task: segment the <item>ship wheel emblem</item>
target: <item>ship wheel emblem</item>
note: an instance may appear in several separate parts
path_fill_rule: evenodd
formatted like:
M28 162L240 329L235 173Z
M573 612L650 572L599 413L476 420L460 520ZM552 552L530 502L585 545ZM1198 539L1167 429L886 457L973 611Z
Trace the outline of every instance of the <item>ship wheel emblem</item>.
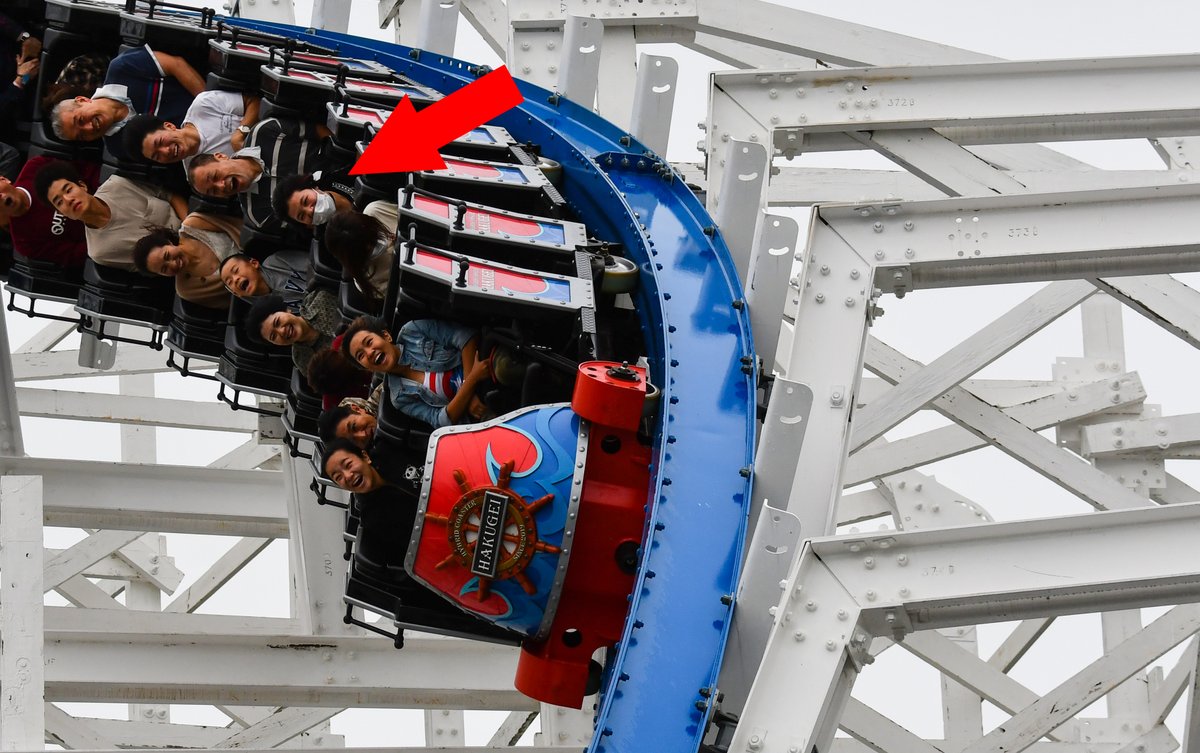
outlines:
M471 487L463 470L455 469L452 474L462 493L447 515L426 512L425 520L446 525L451 553L436 565L435 569L443 569L457 563L479 577L478 599L482 602L488 598L492 581L512 578L530 595L536 594L536 586L523 574L536 552L559 554L560 548L538 540L534 513L552 501L555 495L548 494L530 503L509 488L514 462L509 460L501 466L496 484Z

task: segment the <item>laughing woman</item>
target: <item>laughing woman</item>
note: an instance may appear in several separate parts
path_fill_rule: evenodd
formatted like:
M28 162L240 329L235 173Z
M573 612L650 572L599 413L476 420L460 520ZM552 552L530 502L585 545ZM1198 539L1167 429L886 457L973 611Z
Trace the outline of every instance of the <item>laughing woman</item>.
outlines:
M474 393L489 376L489 360L477 358L478 337L474 330L448 322L431 319L413 320L405 324L394 339L381 320L370 317L359 317L352 322L343 335L342 351L365 370L385 374L390 401L396 409L435 428L451 425L468 418L478 421L486 412L486 408Z
M183 299L209 308L226 309L230 306L230 296L221 281L219 270L223 260L239 252L238 242L242 222L194 213L187 216L178 231L163 226L153 227L134 245L133 262L139 272L175 278L176 294Z

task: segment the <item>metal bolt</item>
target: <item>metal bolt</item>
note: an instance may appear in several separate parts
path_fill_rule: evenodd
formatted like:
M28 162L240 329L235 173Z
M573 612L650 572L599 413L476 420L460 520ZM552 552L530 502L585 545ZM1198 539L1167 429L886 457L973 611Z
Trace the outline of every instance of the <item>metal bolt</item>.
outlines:
M836 642L832 640L828 640L825 645L826 649L831 652L835 651L837 647Z
M827 265L822 265L819 270L821 274L826 276L830 274L830 267Z
M1113 445L1115 448L1119 448L1123 447L1124 444L1122 439L1118 439L1114 440Z
M910 595L910 591L907 587L903 587L899 589L899 595L902 597L907 597Z
M903 567L907 565L909 560L906 554L901 554L896 557L897 564Z
M813 612L817 610L818 606L817 602L813 601L814 600L809 600L805 605L806 611Z
M824 294L818 292L815 297L816 303L820 304L824 302L825 298Z
M866 599L869 601L874 601L877 597L877 593L873 590L868 590L866 593Z
M855 280L859 279L861 274L858 269L853 269L850 273L850 277Z
M873 254L877 260L881 260L885 258L886 254L883 250L878 250Z
M1119 426L1115 426L1112 431L1113 434L1119 436L1123 434L1123 427Z
M794 640L797 642L803 642L806 637L805 633L802 631L796 631L793 635Z
M848 613L844 610L838 610L837 614L837 618L842 621L848 620Z
M880 222L875 222L873 225L874 232L879 233L883 232L884 228L883 224Z
M762 744L762 738L758 735L752 735L749 740L747 747L751 750L757 750L761 748Z
M866 557L863 561L864 567L869 570L874 569L875 565L875 561L873 557Z
M853 297L847 297L844 301L845 306L848 308L853 308L855 305L855 301Z

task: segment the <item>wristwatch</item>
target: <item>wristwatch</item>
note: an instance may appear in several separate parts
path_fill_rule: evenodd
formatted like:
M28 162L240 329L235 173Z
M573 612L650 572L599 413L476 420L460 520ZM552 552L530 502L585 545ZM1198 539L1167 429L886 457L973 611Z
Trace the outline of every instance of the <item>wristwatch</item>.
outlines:
M252 127L248 125L239 125L235 130L245 136L247 136L251 133Z
M22 32L18 37L16 41L18 45L22 44L32 36L29 32Z

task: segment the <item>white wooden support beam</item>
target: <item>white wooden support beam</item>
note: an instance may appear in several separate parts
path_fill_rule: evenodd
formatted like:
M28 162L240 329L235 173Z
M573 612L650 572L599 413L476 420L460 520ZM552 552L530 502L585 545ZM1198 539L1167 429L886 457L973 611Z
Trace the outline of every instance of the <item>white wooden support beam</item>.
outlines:
M487 745L491 748L497 748L512 747L516 745L537 716L539 712L513 711L508 714L489 740Z
M1085 280L1059 282L1046 286L960 343L919 371L906 377L878 400L870 403L856 416L852 433L851 449L858 449L881 435L960 382L999 358L1093 294L1095 288Z
M895 511L893 504L878 488L870 488L857 492L843 495L839 500L837 507L837 526L850 525L879 517L893 515Z
M341 556L345 546L342 533L345 527L345 512L336 506L315 504L308 487L313 479L312 466L305 460L287 456L283 463L284 494L289 520L289 559L292 569L293 613L301 626L301 631L320 635L361 633L361 628L343 623L344 607L342 599L345 592L345 571Z
M1194 347L1200 347L1200 292L1168 275L1103 278L1094 281L1098 287L1149 319Z
M811 222L802 267L797 276L798 304L791 317L795 323L790 340L781 346L788 351L788 361L782 374L790 381L805 385L812 395L812 410L806 423L806 439L798 454L785 507L799 518L802 538L832 533L836 502L841 494L841 470L847 454L850 432L849 416L855 402L861 376L871 295L869 275L872 264L824 223ZM769 448L762 443L757 456L769 455ZM785 504L781 498L775 505Z
M15 390L15 379L13 363L14 358L6 355L0 362L0 455L10 455L17 456L24 455L24 449L18 401ZM4 315L0 315L0 353L9 354L11 350L8 339L7 326Z
M1149 502L1080 458L1058 447L1053 443L960 387L953 387L930 404L934 409L985 439L1010 456L1099 509L1115 509L1145 506ZM921 365L872 337L868 346L866 367L873 372L889 380L899 381Z
M311 20L310 25L314 28L344 33L348 30L350 13L352 4L350 0L313 0Z
M852 486L872 479L897 473L988 446L988 442L961 426L951 425L883 444L873 444L862 448L849 457L843 481L845 486ZM1137 373L1127 373L1081 386L1057 387L1060 392L1002 409L1004 414L1036 431L1059 424L1099 414L1106 410L1141 403L1147 397ZM979 391L968 383L963 389L979 396Z
M50 321L12 352L21 354L47 352L76 331L76 326L73 322L57 321Z
M782 753L790 748L826 750L834 733L828 721L836 718L855 675L864 662L870 637L988 622L1175 603L1193 597L1200 578L1200 555L1190 543L1200 506L1190 505L1088 514L1085 526L1079 516L914 532L883 532L812 540L794 564L783 590L769 644L730 748L743 751L754 737L761 753ZM1027 707L998 731L1009 745L1009 729L1024 729L1019 744L1032 743L1200 627L1200 605L1177 608L1066 684L1071 693L1057 691ZM1036 715L1036 730L1024 723ZM1103 559L1086 555L1104 550ZM1100 694L1080 692L1096 686ZM1064 715L1051 725L1045 719ZM984 750L978 742L967 750Z
M745 283L746 300L749 309L756 351L768 372L774 372L780 336L780 313L784 308L789 292L795 294L792 284L791 267L798 254L799 226L795 219L782 215L767 213L757 221L751 249Z
M513 76L552 90L558 79L559 54L563 44L563 30L561 24L556 27L530 28L508 28L508 44L507 63ZM514 12L515 6L509 5L509 14Z
M138 540L119 549L115 554L118 559L140 574L140 579L153 584L160 590L172 594L183 580L184 573L175 566L173 558L162 553L165 542L159 534L145 534Z
M42 565L43 540L41 514L43 485L41 478L29 476L0 477L0 570L3 574L3 596L0 600L0 686L3 690L0 700L0 751L42 750L45 729L44 636Z
M440 55L453 56L455 51L458 14L458 0L421 0L417 40L419 48Z
M128 582L138 580L144 580L143 574L119 559L113 554L87 567L81 574L86 578L93 578ZM44 553L45 557L50 560L67 550L47 548Z
M71 578L81 573L88 567L111 554L127 544L138 539L143 534L139 532L121 531L101 531L89 536L45 563L42 578L44 591L52 590Z
M431 705L453 708L514 710L534 708L534 702L512 689L517 653L513 648L484 643L436 638L407 637L405 650L397 651L388 640L340 636L199 634L171 642L164 635L141 628L133 633L62 631L47 632L47 699L57 701L124 701L338 707L421 708ZM169 615L186 618L192 626L200 615Z
M425 742L428 747L458 747L462 745L465 739L465 719L463 710L439 709L426 709L424 713Z
M1152 661L1200 630L1200 604L1176 607L1127 640L1110 650L1102 657L1014 716L1011 720L966 748L963 753L979 753L998 749L1020 753L1050 731L1070 718Z
M604 37L600 51L600 63L597 87L596 112L620 128L630 130L634 99L634 88L629 85L637 76L636 66L637 58L635 31L632 26L616 26L606 21L604 27Z
M53 351L38 353L14 354L12 360L14 378L19 382L87 376L94 376L98 373L95 368L80 366L78 351ZM105 375L164 372L171 370L166 366L162 353L146 348L120 348L115 364L105 371Z
M565 22L561 66L558 71L557 91L565 97L589 110L594 110L599 77L601 50L604 38L604 25L599 19L573 15L567 17Z
M853 68L819 72L795 70L715 73L713 82L762 118L779 118L774 144L783 150L812 151L846 148L851 131L875 132L935 128L958 144L1018 143L1196 134L1195 113L1200 110L1200 75L1196 55L1077 60L998 62L965 65ZM786 89L788 98L770 98L771 89ZM800 105L786 109L783 103Z
M257 418L252 414L242 411L216 410L211 402L204 402L142 396L102 394L86 392L53 390L17 387L17 399L23 416L173 428L193 428L233 432L253 432L258 428Z
M941 753L946 749L936 747L882 714L856 699L850 698L847 702L838 724L841 729L876 753Z
M162 610L166 612L192 613L197 609L274 540L266 538L244 538L236 540L232 547L215 562L184 591Z
M1151 690L1149 718L1156 724L1162 724L1183 695L1192 679L1200 652L1200 639L1193 638L1165 679Z
M743 282L748 279L748 269L758 225L762 218L762 199L768 179L769 161L766 149L761 143L730 141L724 151L726 167L720 201L716 206L714 217L732 256L740 278Z
M943 673L940 678L944 736L948 751L960 750L983 734L982 699L980 695ZM978 658L979 652L976 628L972 627L944 628L937 632L972 658Z
M1150 143L1169 168L1190 170L1200 168L1200 139L1193 137L1176 137L1172 138L1151 138Z
M541 732L535 736L535 744L539 749L543 745L567 745L588 747L591 742L594 731L594 715L590 713L597 696L586 697L581 709L568 708L544 704L540 705L540 720Z
M46 738L68 749L117 749L116 739L106 737L96 730L92 720L79 719L63 711L53 704L44 704Z
M1053 618L1034 618L1021 621L996 649L988 660L988 664L1007 674L1049 627L1053 622Z
M917 631L907 635L897 644L965 687L969 688L994 705L1010 714L1014 714L1038 700L1039 695L980 658L970 654L936 631ZM1051 739L1059 740L1062 736L1051 733Z
M641 53L638 58L635 91L630 124L630 130L636 139L659 155L665 157L668 149L678 76L678 62L671 57Z
M1196 753L1200 748L1200 658L1193 662L1187 690L1188 702L1185 714L1182 753Z
M907 472L883 478L882 485L893 502L897 529L912 530L952 526L975 525L994 521L988 511L962 494L941 484L933 477L914 471Z
M226 728L196 725L173 724L93 718L77 718L77 723L86 724L89 736L97 736L104 742L88 746L82 736L75 738L79 744L71 747L75 750L98 749L110 750L119 747L112 741L119 740L126 746L136 748L178 749L183 748L208 748L230 734ZM51 738L49 717L51 704L47 704L48 719L47 742L55 742Z
M423 747L338 747L339 753L381 753L385 750L389 753L446 753L446 749ZM243 753L312 753L315 747L308 741L298 741L298 744L273 748L242 748ZM579 746L537 746L537 753L579 753ZM452 749L457 753L496 753L494 748L478 746L470 746ZM178 753L178 746L172 747L150 748L139 751L139 753ZM1115 748L1107 749L1102 746L1098 746L1095 753L1117 753ZM80 750L75 753L111 753L111 751ZM1060 751L1057 753L1087 753L1082 749L1069 751ZM326 741L330 738L337 739L342 736L329 735ZM1055 753L1048 750L1041 753Z
M212 462L206 467L219 469L238 470L252 470L261 468L265 470L278 470L281 465L278 457L281 451L282 445L262 444L256 436Z
M1094 423L1083 428L1083 438L1082 451L1085 456L1099 456L1149 452L1157 456L1171 457L1173 448L1185 449L1200 442L1200 414Z
M868 147L873 149L948 196L984 196L998 194L1023 193L1029 189L1008 174L999 170L931 128L888 131L855 131L850 133L851 137Z
M917 176L901 170L878 170L853 168L795 167L773 166L771 179L767 192L767 204L772 207L795 206L809 206L820 203L882 202L900 200L927 200L939 198L947 194ZM1189 176L1178 170L1105 170L1056 169L1052 170L1004 170L1004 175L1035 193L1076 192L1090 190L1176 185ZM709 184L701 166L687 163L676 163L688 182L703 186ZM972 155L985 151L981 146L971 149ZM986 195L980 190L965 195Z
M218 749L275 748L329 719L344 710L339 708L310 708L290 707L279 709L263 720L247 728L235 732L211 747Z
M163 612L139 612L128 609L123 605L118 604L108 609L78 609L67 607L45 607L47 629L67 633L83 632L90 633L136 634L141 632L174 638L183 635L215 635L272 636L297 634L297 622L288 618L266 618L235 615L186 614Z
M922 65L938 63L982 62L995 59L980 53L964 50L815 13L803 11L760 0L740 0L736 13L731 16L729 6L721 0L695 0L696 30L726 38L733 39L841 66L866 65Z
M913 289L1022 281L1087 278L1195 270L1200 267L1200 256L1193 251L1200 246L1200 218L1186 212L1200 194L1200 185L1185 184L1154 189L1139 188L1064 194L1033 194L816 208L820 223L833 227L840 241L875 260L874 279L878 288L901 295ZM810 252L822 253L819 243Z
M505 55L506 44L508 37L508 19L506 5L499 0L459 0L460 13L480 35L491 50L503 59Z
M45 525L107 529L279 537L287 537L286 510L281 498L282 478L278 472L227 470L173 466L154 466L37 458L0 458L0 474L44 475ZM163 488L171 488L170 496L162 494Z
M114 599L115 593L110 593L104 588L79 575L78 575L57 586L55 591L73 605L94 610L122 610L126 608Z

